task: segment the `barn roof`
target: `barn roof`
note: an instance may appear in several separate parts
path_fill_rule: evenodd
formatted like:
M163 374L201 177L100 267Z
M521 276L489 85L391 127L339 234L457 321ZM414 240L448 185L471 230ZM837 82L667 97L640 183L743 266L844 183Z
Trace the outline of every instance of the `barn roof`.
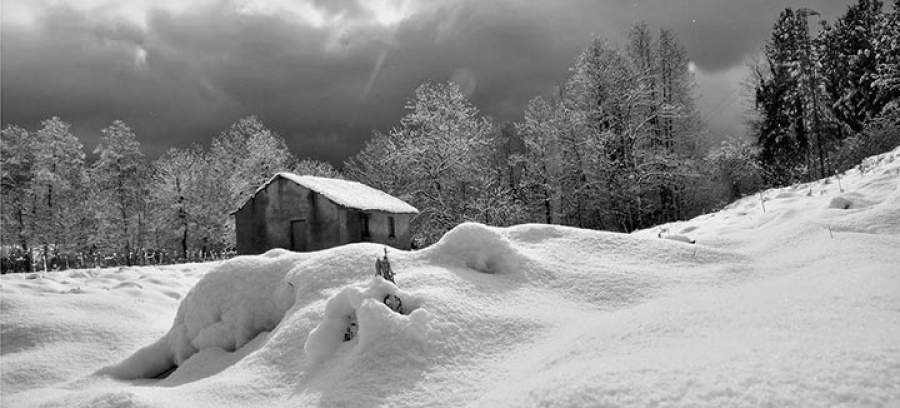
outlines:
M352 181L310 176L302 176L291 173L283 172L275 175L264 184L258 188L254 194L237 209L241 208L248 202L260 191L279 178L284 178L318 193L324 196L337 204L350 208L365 210L383 211L393 213L407 213L418 214L418 210L405 202L380 190L371 187L364 184Z

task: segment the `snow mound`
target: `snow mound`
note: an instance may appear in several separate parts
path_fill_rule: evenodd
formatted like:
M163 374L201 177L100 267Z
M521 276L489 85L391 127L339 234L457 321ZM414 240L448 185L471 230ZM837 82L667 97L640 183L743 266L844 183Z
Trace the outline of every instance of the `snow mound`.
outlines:
M832 199L829 204L828 208L835 209L850 209L854 203L842 196L839 196Z
M488 274L500 274L513 273L521 268L526 259L519 249L497 229L476 223L463 223L446 233L439 242L425 250L436 261L464 267Z
M426 341L430 316L424 309L420 309L421 299L399 289L392 283L376 275L368 284L353 285L345 288L328 300L325 307L324 320L311 331L304 345L304 349L309 363L316 364L330 356L346 341L357 341L357 352L363 353L374 347L376 343L392 337L415 342L422 343ZM389 294L398 297L402 300L401 314L394 312L385 305L384 300ZM355 335L351 340L346 337L351 324L357 325L353 331Z
M155 377L173 369L201 350L212 348L234 351L242 347L262 332L270 331L281 321L287 311L294 304L294 290L285 280L288 272L301 255L293 255L281 250L274 250L257 257L238 257L224 263L204 276L190 291L180 304L172 327L166 335L155 343L140 350L124 361L101 371L120 378L144 378Z
M831 199L828 206L829 209L841 209L845 210L852 209L863 209L872 207L874 203L871 201L864 199L859 193L851 193L839 195Z

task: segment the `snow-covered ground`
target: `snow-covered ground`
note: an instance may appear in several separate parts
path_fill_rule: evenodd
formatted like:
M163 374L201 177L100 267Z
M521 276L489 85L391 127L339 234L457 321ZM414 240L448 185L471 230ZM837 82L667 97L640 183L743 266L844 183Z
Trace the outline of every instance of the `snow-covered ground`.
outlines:
M278 251L211 264L73 271L2 277L2 405L67 407L390 406L656 406L727 407L900 406L900 147L840 176L747 197L716 213L631 234L620 234L530 224L502 230L464 223L426 251L389 251L398 286L374 277L374 260L383 253L382 245L358 244L312 253ZM402 299L402 315L391 311L381 300L390 293ZM351 317L358 323L354 338L344 341Z

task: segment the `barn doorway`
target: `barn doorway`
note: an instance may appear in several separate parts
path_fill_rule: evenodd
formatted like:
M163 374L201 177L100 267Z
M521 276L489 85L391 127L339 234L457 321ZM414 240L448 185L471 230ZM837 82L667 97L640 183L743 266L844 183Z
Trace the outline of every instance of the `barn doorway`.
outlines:
M361 212L359 215L361 224L360 229L361 227L361 239L364 241L369 241L371 237L370 228L369 224L370 218L369 214Z
M307 242L306 244L307 228L306 219L300 219L298 220L291 220L290 223L291 250L300 252L306 250Z

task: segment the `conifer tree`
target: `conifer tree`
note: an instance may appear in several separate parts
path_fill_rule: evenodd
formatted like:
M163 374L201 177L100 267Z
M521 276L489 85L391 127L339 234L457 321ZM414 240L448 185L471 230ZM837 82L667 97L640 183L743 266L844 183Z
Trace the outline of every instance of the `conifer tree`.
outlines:
M765 63L755 67L756 85L754 96L755 108L759 115L759 121L755 127L760 154L766 180L769 185L780 185L790 183L808 177L807 155L810 151L809 131L805 120L807 113L800 76L800 69L803 63L803 45L808 36L804 19L800 17L791 9L787 8L781 14L773 29L772 36L764 49Z
M883 2L879 0L859 0L856 4L849 7L846 13L837 20L833 26L827 24L818 41L819 47L822 51L820 62L826 90L833 104L832 108L833 114L855 132L861 131L866 122L879 114L887 100L880 97L878 90L874 83L878 78L879 54L876 48L880 38L879 25L885 19L882 12ZM890 52L882 55L889 58Z
M873 42L876 64L875 80L872 84L877 93L876 99L878 106L883 106L881 114L889 107L893 109L900 109L900 73L900 0L895 0L892 12L882 16L876 28Z

